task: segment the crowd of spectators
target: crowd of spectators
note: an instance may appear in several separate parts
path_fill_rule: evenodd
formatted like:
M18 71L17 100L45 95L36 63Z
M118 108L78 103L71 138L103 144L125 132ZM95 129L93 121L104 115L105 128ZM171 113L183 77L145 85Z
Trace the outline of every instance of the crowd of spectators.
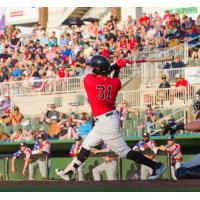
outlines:
M21 80L31 81L43 79L61 78L86 75L90 70L90 66L86 65L93 55L102 55L114 61L122 57L126 57L135 52L142 51L143 53L147 49L165 49L189 40L199 35L200 31L200 15L196 20L186 15L181 16L176 13L170 13L167 11L162 17L157 12L148 14L144 13L137 21L129 15L125 23L112 16L106 23L101 25L97 22L92 22L82 26L67 27L61 34L54 32L49 32L39 24L35 24L29 34L23 33L20 29L16 27L10 39L4 33L0 37L0 82L16 81ZM88 133L91 128L90 118L86 113L78 118L74 115L70 116L63 115L56 110L53 104L48 111L41 116L40 123L48 124L48 137L53 138L67 139L75 137L78 133L84 136ZM5 92L4 97L0 102L1 121L7 126L11 125L16 128L16 136L10 140L14 140L20 136L20 130L17 129L23 120L23 116L17 107L10 109L11 101L9 95ZM163 67L164 70L175 68L181 68L187 66L177 55L172 62L167 62ZM162 76L162 81L159 88L171 88L171 73L167 76ZM187 87L187 81L182 79L181 75L173 74L176 80L176 87ZM138 112L127 108L126 101L121 109L122 120L126 117L128 112ZM194 50L191 54L193 59L199 59L199 50ZM34 138L34 133L27 133L26 137ZM148 122L152 117L146 117L144 124ZM173 103L173 94L170 100ZM194 40L191 45L198 41Z
M171 14L167 11L163 17L156 12L151 14L143 13L142 17L136 20L129 16L124 24L116 18L112 16L105 24L101 25L97 22L88 23L80 27L69 27L59 35L55 32L49 32L39 24L34 25L30 34L24 33L16 27L10 39L4 34L0 36L0 55L1 59L0 66L0 82L19 80L33 80L55 78L61 78L75 76L81 76L87 74L89 69L87 63L93 55L99 54L107 57L112 60L122 57L126 57L136 51L151 48L156 48L161 49L174 46L182 42L186 41L199 35L199 17L195 20L186 15L180 16L176 13ZM193 52L192 57L199 57L199 52Z
M84 138L90 131L92 127L92 123L91 118L87 113L82 113L78 114L72 113L68 114L57 111L55 104L51 104L49 108L43 113L42 113L40 117L34 118L35 122L31 121L31 118L24 117L17 106L7 109L5 113L0 116L0 141L14 141L31 140L36 139L39 134L44 134L46 138L53 139L61 140L68 139L74 139L79 135ZM37 126L34 125L37 124Z

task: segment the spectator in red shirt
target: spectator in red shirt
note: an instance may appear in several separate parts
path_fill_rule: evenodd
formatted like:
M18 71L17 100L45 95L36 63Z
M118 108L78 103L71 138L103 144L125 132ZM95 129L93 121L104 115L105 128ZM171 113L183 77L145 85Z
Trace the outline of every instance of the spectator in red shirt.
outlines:
M176 82L175 86L178 87L187 87L188 85L188 81L184 79L184 77L179 74L176 74L175 76Z
M137 45L137 41L134 35L131 35L129 41L128 42L128 46L130 50L136 50Z
M175 77L175 81L176 79L175 85L176 89L174 91L174 95L173 93L172 98L174 101L174 97L179 98L185 101L186 92L187 92L186 88L188 87L188 81L184 79L184 77L179 74L176 74Z
M140 17L138 21L141 25L145 26L148 26L150 21L149 17L145 14L147 13L143 13L142 17L141 18Z
M69 73L66 68L67 67L63 66L58 70L58 74L59 78L64 78L69 77Z

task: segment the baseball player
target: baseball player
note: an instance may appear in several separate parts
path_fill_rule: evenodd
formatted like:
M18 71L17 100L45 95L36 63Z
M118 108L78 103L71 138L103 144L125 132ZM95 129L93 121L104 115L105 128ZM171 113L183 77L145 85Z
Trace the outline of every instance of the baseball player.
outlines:
M103 157L104 162L94 168L92 172L93 172L93 176L95 181L99 181L101 180L100 177L101 172L105 171L107 176L107 179L110 180L116 180L118 179L117 174L117 156L113 154L111 150L108 145L104 144L102 145L102 150L93 149L92 153L96 155L97 154L106 153L110 153L110 155L107 155Z
M70 156L74 158L78 153L80 151L82 144L83 140L81 136L79 134L75 140L76 141L75 144L72 145L70 152ZM84 162L82 165L81 164L77 170L77 174L78 178L79 181L83 181L85 180L83 171L85 164Z
M168 138L167 145L165 146L160 146L160 150L167 152L169 155L169 159L171 170L171 175L173 180L177 180L175 173L175 172L179 167L180 169L181 164L183 161L183 157L181 152L181 148L179 144L175 143L175 141L174 136L169 136Z
M164 129L162 134L164 135L168 133L168 132L172 135L176 133L176 131L181 130L186 130L196 132L200 132L200 88L195 94L195 96L193 102L193 107L196 114L196 120L192 122L185 124L181 122L176 123L174 119L169 120L168 123Z
M149 149L154 152L155 155L157 153L156 142L154 140L150 140L150 136L148 132L147 134L146 132L142 134L143 140L142 140L137 143L136 144L133 148L134 151L138 151L139 152L144 153L145 150ZM134 168L133 178L131 179L137 180L139 179L142 173L141 166L140 164L136 162Z
M48 163L46 163L46 154L49 158L50 154L50 142L46 140L45 141L45 136L43 134L39 134L37 138L37 141L34 146L32 151L32 155L39 155L39 157L35 159L32 159L32 161L29 165L29 180L34 180L34 176L35 168L39 167L40 172L43 178L47 178L50 166L50 159L48 159Z
M120 132L120 121L118 112L116 109L116 98L121 87L121 82L118 77L121 67L125 67L127 63L127 59L119 59L115 64L111 65L109 60L103 56L93 56L90 64L92 68L92 74L86 75L83 81L84 85L92 111L95 121L95 125L90 132L86 137L83 142L82 147L79 153L67 167L63 170L56 169L56 174L62 178L68 180L69 175L73 173L90 155L91 148L103 143L107 144L114 153L120 156L140 163L148 166L153 169L153 175L148 179L155 179L159 178L161 174L165 171L166 167L162 164L151 160L147 158L140 153L129 148ZM114 72L112 77L109 76L113 70Z
M30 157L32 152L30 148L28 148L26 143L21 143L20 145L20 149L16 152L14 154L12 158L11 165L11 172L14 173L15 173L15 161L17 158L24 157L24 161L25 160L22 172L22 175L25 176L27 171L27 169L29 165L30 161Z

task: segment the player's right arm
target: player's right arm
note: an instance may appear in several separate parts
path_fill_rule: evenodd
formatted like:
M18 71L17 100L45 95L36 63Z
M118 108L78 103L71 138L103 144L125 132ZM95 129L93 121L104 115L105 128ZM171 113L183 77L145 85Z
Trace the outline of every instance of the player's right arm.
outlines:
M15 152L12 158L11 163L11 172L14 173L15 173L15 160L21 156L22 154L23 153L19 150L16 152Z

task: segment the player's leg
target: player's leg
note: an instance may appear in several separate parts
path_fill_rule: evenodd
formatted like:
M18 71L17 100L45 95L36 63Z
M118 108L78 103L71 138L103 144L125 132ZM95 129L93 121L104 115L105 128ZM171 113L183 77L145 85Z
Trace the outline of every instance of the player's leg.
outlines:
M115 160L113 161L112 161L108 163L106 163L106 167L107 166L105 170L106 171L107 179L110 180L117 180L118 179L117 176L117 161Z
M35 180L34 177L35 172L35 168L36 168L38 164L37 165L37 160L31 163L29 163L29 180Z
M84 162L82 165L81 164L77 170L78 174L78 181L84 181L85 180L83 171L85 164Z
M47 178L47 170L48 166L46 166L46 161L44 160L39 160L38 163L39 161L38 165L39 163L39 170L41 174L42 178Z
M151 179L155 179L159 177L165 171L166 167L160 163L153 161L146 157L142 154L140 152L134 151L127 145L120 131L120 122L119 115L117 114L113 114L115 115L110 116L105 119L98 121L98 124L96 124L97 130L101 130L101 135L104 142L105 143L109 146L111 150L121 157L123 157L147 166L153 169L153 176L148 178Z
M76 169L88 158L90 154L90 150L91 148L96 146L102 143L102 139L98 136L97 131L95 127L93 127L93 128L89 134L88 134L84 140L80 151L78 154L67 167L63 170L56 169L56 174L65 180L69 180L69 175L73 174Z
M175 166L171 165L170 168L171 166L171 174L172 180L177 180L176 176L175 175Z
M124 139L122 135L121 136L112 140L108 140L104 142L111 148L111 150L121 157L123 157L147 166L151 168L155 171L160 168L162 164L151 160L146 157L142 154L140 152L134 151L133 150L129 148Z
M94 168L92 171L94 179L94 181L100 181L101 179L100 174L104 171L106 170L106 163L104 162Z

